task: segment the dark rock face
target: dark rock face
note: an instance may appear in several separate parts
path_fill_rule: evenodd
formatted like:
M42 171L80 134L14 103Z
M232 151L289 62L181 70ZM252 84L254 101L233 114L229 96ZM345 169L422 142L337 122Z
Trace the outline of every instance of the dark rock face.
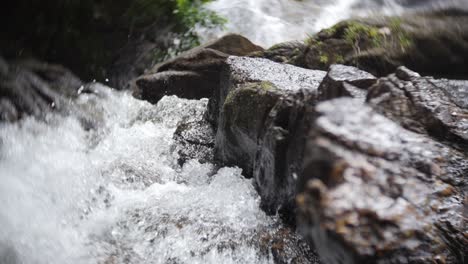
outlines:
M221 77L221 87L210 100L208 115L213 123L217 125L217 132L215 144L215 157L221 164L241 167L245 176L253 176L262 198L264 208L270 213L274 213L279 209L290 209L293 205L294 195L296 191L296 180L300 170L304 138L305 122L307 107L315 102L319 83L325 77L325 72L308 70L272 62L267 60L241 57L229 57L223 69Z
M371 74L354 67L334 64L330 66L329 70L325 78L318 88L319 98L322 101L345 96L358 98L364 101L369 87L376 83L377 78Z
M182 166L187 161L191 159L197 159L200 163L213 162L214 158L213 151L214 153L214 141L215 133L213 127L205 121L193 121L195 122L184 123L179 125L174 135L174 138L176 142L176 148L179 155L178 163Z
M354 99L343 98L321 103L316 108L317 115L310 132L304 157L303 192L298 196L297 200L300 211L299 226L313 241L322 260L327 263L461 263L467 259L466 249L468 245L465 215L468 160L465 155L436 142L425 136L408 131Z
M196 99L207 98L211 96L213 88L219 84L214 80L206 78L196 72L190 71L165 71L158 74L142 76L136 80L136 85L140 88L133 95L137 97L148 101L153 104L156 104L164 95L176 95L179 97L189 99Z
M467 150L468 144L468 81L447 80L443 79L438 80L431 77L422 77L418 74L403 67L398 69L396 73L384 78L380 79L378 83L370 89L368 97L368 102L379 112L408 129L422 133L426 133L443 141L449 141Z
M177 59L169 61L154 69L158 72L141 76L136 79L132 94L137 98L148 101L154 104L158 102L164 95L175 95L182 98L197 99L210 97L215 89L219 86L219 70L228 56L228 55L212 49L200 49Z
M229 55L246 55L250 53L263 50L262 48L252 43L247 39L239 35L233 34L229 34L219 39L196 48L184 53L177 57L157 65L147 74L136 79L133 89L135 97L154 103L158 102L164 95L176 95L183 98L194 99L207 98L211 96L214 90L219 87L219 83L220 69Z
M39 118L43 117L45 113L51 110L65 110L69 98L75 98L78 94L78 90L83 84L74 74L61 66L29 60L10 63L3 61L0 79L0 121L15 121L24 116L31 115Z

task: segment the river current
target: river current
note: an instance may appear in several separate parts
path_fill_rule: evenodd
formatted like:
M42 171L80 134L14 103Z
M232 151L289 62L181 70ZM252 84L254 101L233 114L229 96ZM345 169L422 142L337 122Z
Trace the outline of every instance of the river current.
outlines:
M179 122L200 119L206 108L207 100L185 100L173 96L164 98L156 105L134 99L129 93L100 87L98 95L82 93L76 103L91 115L96 127L90 130L84 128L78 116L50 114L45 122L30 117L13 124L0 124L0 264L24 264L103 263L108 264L137 263L274 263L273 252L260 242L275 235L284 227L277 216L267 216L260 208L260 199L253 186L252 180L244 178L239 168L219 168L193 160L180 167L177 162L177 154L173 134ZM342 19L372 11L390 14L402 12L402 6L395 1L369 1L343 0L330 1L256 0L217 0L208 6L227 18L229 22L223 31L201 31L205 40L227 32L242 33L264 47L283 41L302 38ZM294 234L284 239L296 239Z

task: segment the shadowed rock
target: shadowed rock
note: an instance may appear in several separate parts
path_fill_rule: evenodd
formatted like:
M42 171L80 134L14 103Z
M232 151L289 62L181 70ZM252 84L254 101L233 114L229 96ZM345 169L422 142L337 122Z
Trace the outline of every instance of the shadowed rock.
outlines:
M468 160L465 155L436 142L425 136L408 131L354 99L343 98L321 103L316 107L317 115L310 132L304 157L303 191L297 198L300 213L299 218L299 227L314 243L322 260L326 263L462 263L467 259L466 249L468 245L465 215Z
M439 139L445 141L449 141L454 144L466 149L468 145L468 81L463 81L440 79L435 79L431 77L422 77L418 74L403 67L398 69L396 73L384 78L380 79L378 83L370 89L368 96L368 102L379 112L408 129L422 133L426 133Z
M146 75L141 77L136 80L136 84L140 88L134 92L134 96L148 101L153 104L156 104L164 95L176 95L179 97L189 99L196 99L207 98L211 96L213 90L218 84L214 77L213 79L207 78L196 72L192 71L165 71L160 73L151 75Z
M336 65L331 65L327 74L323 81L318 88L319 98L322 101L346 96L358 98L365 102L367 91L369 87L376 83L377 78L371 74L354 67L334 64Z
M30 115L41 118L46 113L51 110L65 110L68 100L77 96L79 87L83 84L74 74L61 66L39 62L32 60L15 62L8 64L3 61L0 79L0 117L2 121L14 121L24 116Z

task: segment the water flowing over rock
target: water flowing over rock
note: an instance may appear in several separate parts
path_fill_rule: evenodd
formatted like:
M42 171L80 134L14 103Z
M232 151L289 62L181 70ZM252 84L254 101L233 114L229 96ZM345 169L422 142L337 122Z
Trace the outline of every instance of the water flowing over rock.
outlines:
M217 125L217 132L215 144L215 157L221 164L238 166L242 168L245 175L254 177L259 192L263 199L263 205L269 212L274 213L279 209L291 210L296 188L296 177L299 171L304 139L304 132L307 128L305 120L308 105L314 104L317 99L317 89L326 73L321 71L306 70L288 65L280 64L263 59L236 57L229 57L221 73L221 85L210 100L208 116L213 123Z
M222 71L221 87L211 100L207 117L216 125L215 158L222 164L241 167L245 175L253 177L266 212L274 213L278 210L288 220L294 219L295 206L298 206L298 228L310 239L324 263L386 263L444 261L451 263L461 262L467 257L464 249L468 245L465 215L468 165L467 151L456 150L450 142L460 147L460 139L455 137L430 137L423 131L412 132L399 125L407 120L418 123L422 127L428 124L423 117L413 116L430 102L438 106L438 112L424 112L427 119L452 110L460 113L460 117L439 130L451 132L463 127L465 99L459 95L465 94L466 82L423 77L402 67L388 77L379 79L356 68L342 65L333 65L328 72L306 70L255 58L229 57ZM332 99L343 96L352 98ZM365 104L366 97L370 105Z

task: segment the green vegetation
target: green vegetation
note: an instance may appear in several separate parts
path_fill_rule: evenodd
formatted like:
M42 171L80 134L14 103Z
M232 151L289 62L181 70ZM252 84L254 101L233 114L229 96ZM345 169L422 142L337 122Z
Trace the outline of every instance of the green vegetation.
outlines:
M377 27L366 25L359 22L349 22L348 26L344 32L344 39L352 46L356 53L360 53L361 45L369 45L372 47L379 47L383 45L384 38Z
M335 55L335 63L341 64L345 62L345 60L343 56L344 55Z
M411 39L409 34L402 27L402 22L401 18L395 17L396 18L392 18L389 25L393 35L395 35L398 41L400 48L404 51L411 46L412 46L413 43Z
M328 56L324 54L321 54L319 57L319 61L324 64L328 64L329 60Z

